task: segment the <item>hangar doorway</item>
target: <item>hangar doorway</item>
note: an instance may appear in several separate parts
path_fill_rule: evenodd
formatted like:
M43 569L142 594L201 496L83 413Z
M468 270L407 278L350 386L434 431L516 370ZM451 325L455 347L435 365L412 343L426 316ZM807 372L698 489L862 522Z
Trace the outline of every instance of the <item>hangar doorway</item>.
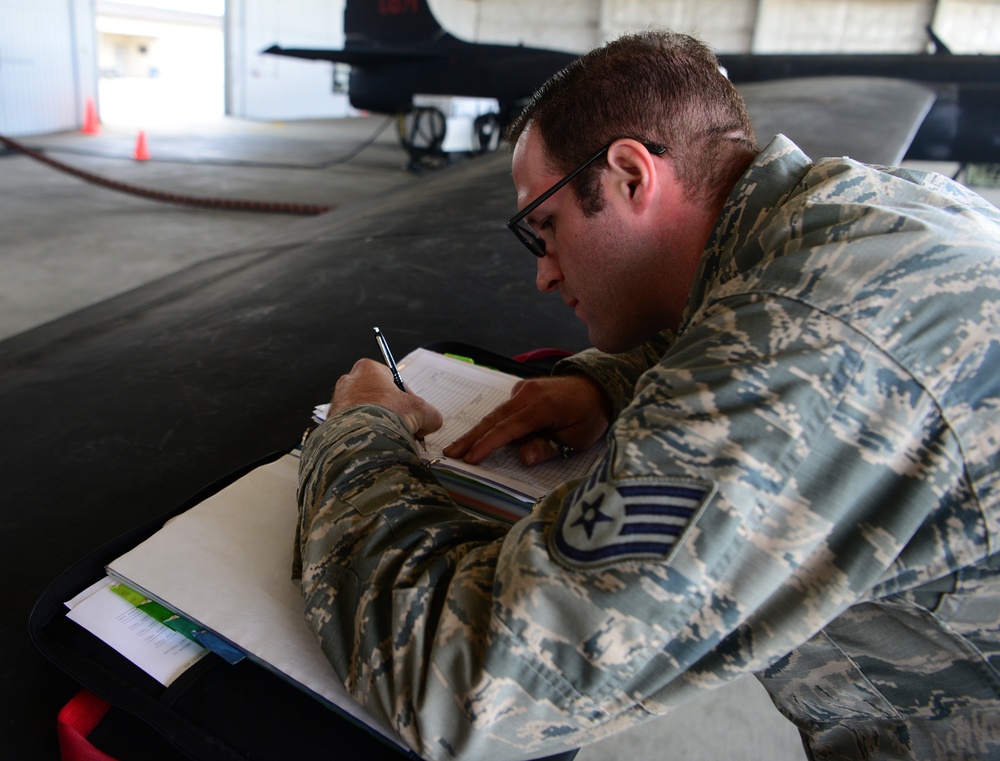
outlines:
M225 110L225 51L223 27L225 0L98 0L96 7L99 79L98 99L101 122L110 126L144 129L182 123L210 121L223 117Z

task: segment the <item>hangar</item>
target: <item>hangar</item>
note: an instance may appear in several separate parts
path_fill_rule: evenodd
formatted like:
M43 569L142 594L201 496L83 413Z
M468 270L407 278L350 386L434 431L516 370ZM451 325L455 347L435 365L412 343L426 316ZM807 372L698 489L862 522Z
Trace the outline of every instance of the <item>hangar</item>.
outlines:
M344 71L329 63L264 55L266 47L337 48L344 46L343 2L230 0L207 12L205 3L8 0L0 11L0 133L37 155L10 148L0 154L0 222L4 276L0 280L0 391L6 441L2 451L5 559L4 626L7 731L0 743L12 758L57 758L56 713L80 688L41 655L26 634L33 603L59 574L107 541L176 507L208 484L275 451L294 446L312 408L359 356L377 356L370 325L381 324L399 354L432 341L463 341L509 356L546 345L573 351L586 347L586 334L567 311L531 288L534 266L501 225L514 206L507 152L448 157L434 168L414 173L399 142L398 117L357 111L349 102ZM1000 54L1000 3L995 0L714 0L598 0L525 3L514 0L435 0L430 7L451 33L474 43L528 46L582 53L623 32L658 24L696 33L721 53L926 54L929 28L956 54ZM802 759L798 738L752 681L744 680L628 735L580 751L580 760L654 756L668 741L680 757L709 759L738 746L741 758ZM886 130L859 122L817 143L817 151L848 152ZM767 100L769 116L794 121L811 94L801 91L781 108ZM959 175L996 204L989 168ZM179 758L169 742L156 741L134 758ZM194 68L175 64L184 45L210 49ZM833 109L858 95L855 84L841 83ZM143 189L196 203L167 203L128 190ZM956 161L933 164L950 175L961 169ZM38 155L78 171L77 176L38 160ZM79 173L111 181L117 188L86 181ZM129 102L146 103L147 113L128 110Z

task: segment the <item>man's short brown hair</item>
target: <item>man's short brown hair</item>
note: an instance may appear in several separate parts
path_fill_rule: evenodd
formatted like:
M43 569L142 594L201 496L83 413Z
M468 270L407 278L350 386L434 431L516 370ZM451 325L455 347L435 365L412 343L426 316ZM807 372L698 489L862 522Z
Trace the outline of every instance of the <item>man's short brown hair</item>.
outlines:
M579 58L542 85L523 112L509 126L507 136L512 147L529 125L539 131L554 170L568 172L615 138L633 137L665 146L678 177L689 197L713 204L721 203L758 150L752 124L740 94L720 70L717 58L707 46L693 37L664 30L623 36ZM585 214L597 213L602 205L600 178L605 163L600 161L573 182Z

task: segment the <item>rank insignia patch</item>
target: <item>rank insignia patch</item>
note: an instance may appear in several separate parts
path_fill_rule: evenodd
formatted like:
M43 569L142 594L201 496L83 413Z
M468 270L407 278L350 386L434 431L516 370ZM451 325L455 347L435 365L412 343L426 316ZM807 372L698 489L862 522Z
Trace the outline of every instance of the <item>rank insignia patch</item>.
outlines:
M685 530L715 493L715 485L710 482L693 479L647 478L621 482L603 482L593 477L568 496L553 532L550 543L552 551L569 565L576 567L594 567L634 560L662 560L670 553Z

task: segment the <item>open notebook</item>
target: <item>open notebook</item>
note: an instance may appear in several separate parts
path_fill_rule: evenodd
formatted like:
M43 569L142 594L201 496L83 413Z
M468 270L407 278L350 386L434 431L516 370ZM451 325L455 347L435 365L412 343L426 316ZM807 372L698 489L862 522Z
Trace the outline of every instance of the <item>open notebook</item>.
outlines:
M529 513L535 501L563 482L586 475L607 450L603 441L569 458L558 457L533 467L523 466L513 445L494 452L477 466L443 456L442 449L471 428L496 406L507 399L518 377L427 350L417 349L399 362L399 370L408 390L433 404L444 416L444 427L425 438L426 449L422 455L445 487L460 505L490 516L514 521ZM327 405L321 405L314 411L318 420L325 419Z

